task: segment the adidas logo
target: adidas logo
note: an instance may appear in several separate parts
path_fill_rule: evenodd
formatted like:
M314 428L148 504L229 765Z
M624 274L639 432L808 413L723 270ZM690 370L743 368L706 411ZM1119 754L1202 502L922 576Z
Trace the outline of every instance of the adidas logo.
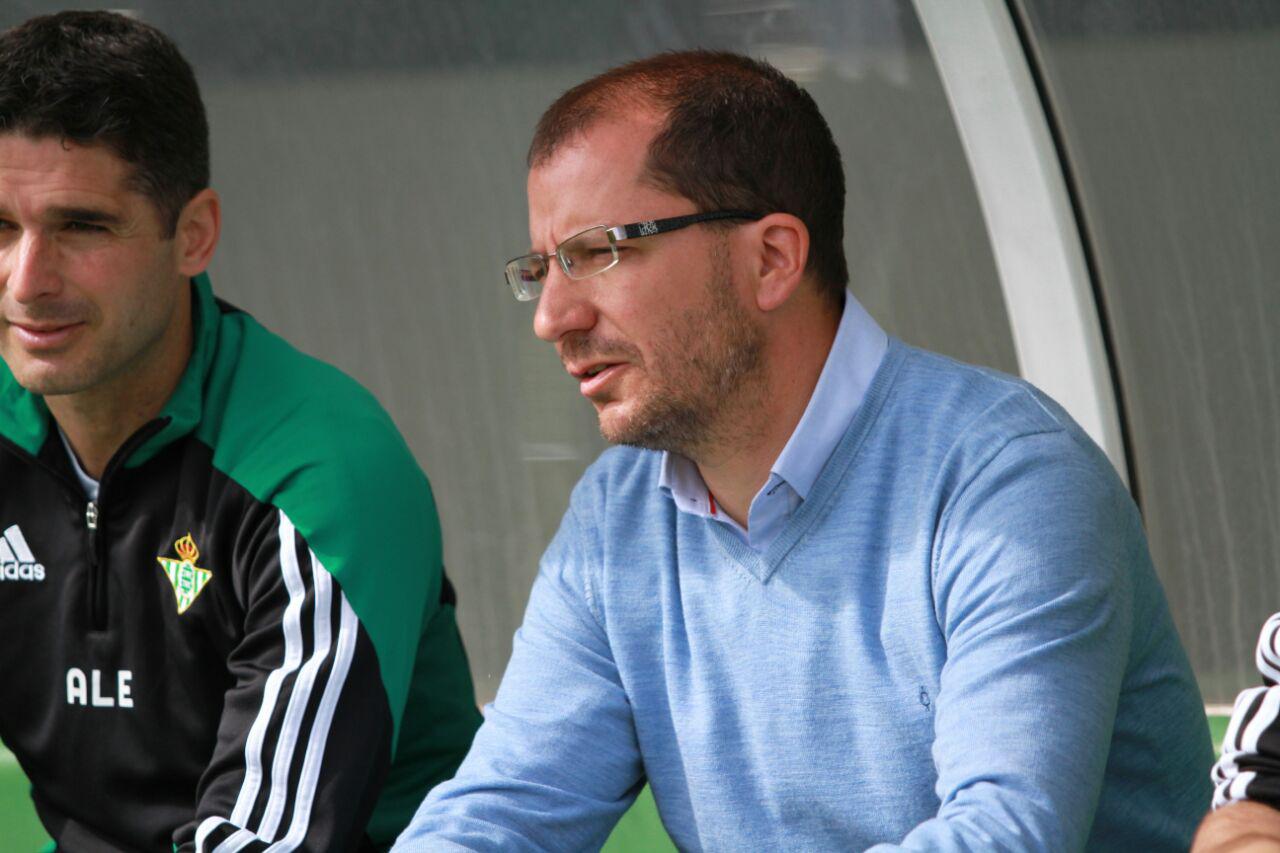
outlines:
M6 529L0 539L0 582L15 581L34 581L39 582L45 580L45 567L37 562L17 524Z

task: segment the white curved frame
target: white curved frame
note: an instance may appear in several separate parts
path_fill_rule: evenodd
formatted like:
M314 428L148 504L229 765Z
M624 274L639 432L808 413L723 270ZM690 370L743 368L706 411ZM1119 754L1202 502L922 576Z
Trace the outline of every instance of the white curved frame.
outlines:
M1000 279L1021 375L1057 400L1100 445L1127 484L1127 467L1115 396L1097 310L1080 239L1057 154L1027 63L1007 6L1000 0L914 0L915 8L934 57L973 176Z

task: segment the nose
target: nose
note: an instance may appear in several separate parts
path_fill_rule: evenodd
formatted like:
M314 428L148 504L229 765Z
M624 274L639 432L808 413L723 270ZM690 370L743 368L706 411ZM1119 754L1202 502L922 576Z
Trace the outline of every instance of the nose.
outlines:
M0 283L10 296L19 303L28 303L57 292L61 287L59 274L56 268L56 248L48 238L34 231L27 231L0 250Z
M566 333L590 330L596 323L596 311L590 299L592 289L591 282L584 280L575 281L568 278L558 264L552 261L536 309L534 319L534 332L540 339L550 342L558 342Z

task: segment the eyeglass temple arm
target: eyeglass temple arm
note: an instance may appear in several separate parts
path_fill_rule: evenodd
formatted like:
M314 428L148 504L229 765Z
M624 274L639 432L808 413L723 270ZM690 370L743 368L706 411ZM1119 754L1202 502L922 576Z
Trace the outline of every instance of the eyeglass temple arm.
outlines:
M761 218L759 214L743 211L714 211L628 224L608 229L615 239L631 239L659 234L680 229L701 222L728 219L744 219L757 220Z

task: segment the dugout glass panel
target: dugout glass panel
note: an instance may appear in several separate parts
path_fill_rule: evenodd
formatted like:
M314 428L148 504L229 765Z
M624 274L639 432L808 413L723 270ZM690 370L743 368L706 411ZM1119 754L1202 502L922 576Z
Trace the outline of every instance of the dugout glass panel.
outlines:
M1083 228L1094 256L1131 443L1130 452L1154 559L1207 702L1230 703L1239 689L1259 682L1252 651L1265 616L1280 608L1280 347L1275 340L1280 324L1280 168L1275 155L1280 123L1275 81L1280 80L1280 5L1252 0L1080 3L1073 0L1018 0L1017 9L1027 23L1083 214Z

